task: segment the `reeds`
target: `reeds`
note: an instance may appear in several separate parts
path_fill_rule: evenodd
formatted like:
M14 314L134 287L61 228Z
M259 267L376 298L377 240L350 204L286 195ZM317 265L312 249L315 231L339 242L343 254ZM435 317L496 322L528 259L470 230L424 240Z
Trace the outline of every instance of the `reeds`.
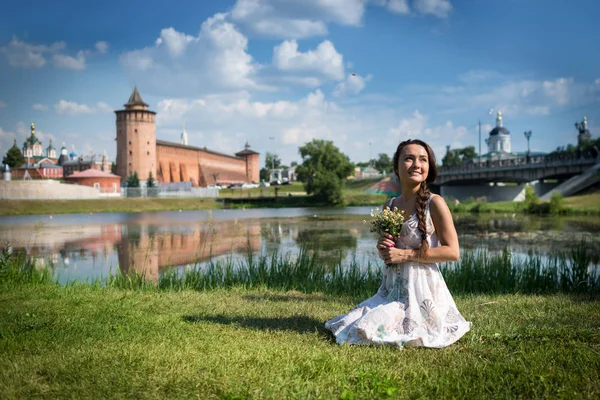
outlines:
M95 281L90 284L118 288L156 290L206 290L237 287L252 288L262 287L284 291L293 290L307 293L318 292L356 297L368 297L376 292L381 282L383 265L376 262L362 262L354 258L348 263L339 262L332 268L322 261L318 251L301 248L297 255L274 253L263 255L249 253L243 260L234 260L232 256L224 260L211 260L187 270L171 268L160 274L157 282L148 281L143 274L136 273L111 275L103 281ZM525 257L515 257L505 248L503 252L495 254L485 250L464 250L460 260L454 263L441 263L440 268L451 293L460 294L496 294L513 293L534 294L557 293L600 293L600 277L589 247L583 240L570 249L549 255L536 254L532 251ZM45 283L54 281L48 269L35 267L35 262L26 258L23 254L10 254L8 245L0 255L0 283Z

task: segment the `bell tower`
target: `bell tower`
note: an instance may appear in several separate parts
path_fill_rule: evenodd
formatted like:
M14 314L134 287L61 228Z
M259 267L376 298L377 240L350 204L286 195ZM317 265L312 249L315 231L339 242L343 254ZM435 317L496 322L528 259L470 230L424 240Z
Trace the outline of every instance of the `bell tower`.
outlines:
M115 111L116 116L117 166L116 173L125 181L129 175L137 172L140 182L145 182L148 178L150 171L155 178L156 176L156 129L155 112L148 110L148 104L144 103L136 87L134 89L127 103L124 105L125 109Z

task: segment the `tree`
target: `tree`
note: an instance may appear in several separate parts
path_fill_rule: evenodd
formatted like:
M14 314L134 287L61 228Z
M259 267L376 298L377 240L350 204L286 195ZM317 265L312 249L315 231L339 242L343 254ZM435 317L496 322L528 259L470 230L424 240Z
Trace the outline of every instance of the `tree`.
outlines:
M126 181L127 187L130 188L136 188L140 187L140 183L137 171L136 171L132 174L130 174Z
M270 171L266 168L262 168L261 170L260 168L259 176L261 181L266 181L268 182L270 177L269 172Z
M147 188L152 188L157 187L157 185L156 181L153 177L152 173L150 170L149 175L146 184Z
M5 164L9 165L11 169L16 168L20 166L26 162L26 161L22 153L15 145L8 150L2 162Z
M381 172L382 171L388 171L388 172L393 170L393 161L389 156L389 155L384 153L380 153L377 160L376 161L375 159L373 164L374 168Z
M112 174L116 174L117 172L117 166L115 162L112 162L111 165L111 172Z
M459 155L463 161L467 160L471 160L477 158L477 153L474 146L469 146L459 150Z
M273 153L267 152L265 156L265 167L270 170L273 169L278 169L281 164L281 160L277 155Z
M343 202L342 192L342 188L346 178L352 174L354 170L354 165L345 154L341 153L337 147L333 145L332 141L314 139L298 149L304 162L296 168L296 175L299 181L303 182L307 194L314 195L317 200L325 202L329 204L339 204Z
M456 149L448 151L442 160L442 166L454 166L462 164L465 160L471 160L477 158L477 154L474 146L469 146L464 148Z
M295 161L292 161L290 165L292 166L290 167L294 167L298 165L299 164Z

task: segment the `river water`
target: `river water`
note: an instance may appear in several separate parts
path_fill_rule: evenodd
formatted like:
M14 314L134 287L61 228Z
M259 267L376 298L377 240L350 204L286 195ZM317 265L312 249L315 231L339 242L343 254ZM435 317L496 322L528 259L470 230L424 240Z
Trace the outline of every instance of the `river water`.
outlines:
M193 267L200 267L210 260L246 258L249 251L255 254L297 254L301 247L316 248L323 262L334 265L355 260L364 265L381 263L374 247L376 239L362 220L369 220L370 207L348 207L343 209L309 208L252 209L153 212L135 213L104 213L0 217L0 245L10 244L13 249L26 251L28 255L35 258L38 266L50 266L55 277L62 283L76 280L101 279L118 272L136 271L154 279L170 267L182 270ZM479 248L500 251L508 246L513 255L525 255L531 251L544 256L556 251L564 251L584 239L596 255L600 253L600 217L546 218L510 215L477 216L454 215L462 249Z

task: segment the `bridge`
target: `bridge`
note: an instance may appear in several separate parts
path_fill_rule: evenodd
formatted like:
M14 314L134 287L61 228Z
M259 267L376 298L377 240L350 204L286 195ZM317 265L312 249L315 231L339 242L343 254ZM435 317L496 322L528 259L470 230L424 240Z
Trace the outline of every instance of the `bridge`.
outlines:
M479 196L491 197L492 201L505 200L519 200L523 188L515 185L538 181L537 194L541 196L556 191L564 195L573 194L600 181L600 156L596 150L572 155L551 155L528 157L520 157L509 159L480 162L476 159L458 166L444 166L439 169L435 185L440 185L442 193L458 199ZM507 183L512 184L512 189L497 189L498 184L502 185ZM557 183L543 185L545 180L556 180Z

